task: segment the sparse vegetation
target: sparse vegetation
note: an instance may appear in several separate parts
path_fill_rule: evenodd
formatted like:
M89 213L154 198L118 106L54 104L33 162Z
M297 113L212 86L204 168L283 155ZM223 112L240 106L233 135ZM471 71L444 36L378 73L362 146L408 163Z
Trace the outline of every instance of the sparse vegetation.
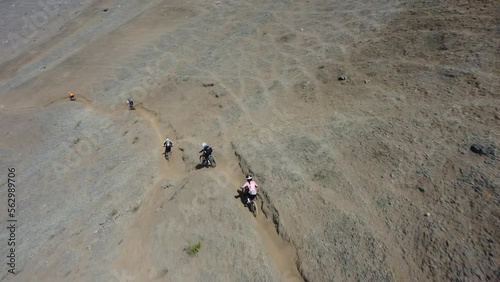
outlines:
M163 269L159 275L159 278L163 278L167 273L168 275L168 270L166 267L164 270Z
M186 251L188 255L192 256L199 252L200 248L201 248L201 244L199 241L198 243L186 247L185 250Z

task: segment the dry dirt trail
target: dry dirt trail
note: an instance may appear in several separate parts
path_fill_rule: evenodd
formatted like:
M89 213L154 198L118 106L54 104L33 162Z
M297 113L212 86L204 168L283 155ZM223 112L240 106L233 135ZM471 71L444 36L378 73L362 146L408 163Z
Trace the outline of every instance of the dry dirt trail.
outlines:
M154 223L154 215L161 204L161 184L167 179L172 183L178 182L184 178L189 177L189 173L185 168L181 155L177 153L172 155L170 160L166 161L162 154L158 159L159 169L158 174L162 176L146 191L142 201L144 206L137 213L133 221L127 229L123 242L121 254L116 261L117 268L114 273L128 273L123 277L141 277L154 280L158 271L152 268L154 264L151 260L151 254L148 250L149 241L144 239L149 233ZM294 250L280 238L276 232L275 225L261 211L255 220L251 217L249 211L241 205L238 200L233 203L240 206L238 217L244 216L256 230L280 275L287 281L303 281L296 267ZM82 103L86 110L107 118L111 118L119 112L123 112L128 110L125 106L120 110L110 111L106 108L93 105L91 101L82 95L78 95L76 101L68 101L68 98L62 98L42 106L36 106L25 108L15 108L9 107L1 112L13 113L37 111L46 109L50 110L50 106L60 103ZM232 177L227 188L238 187L244 176L239 168L237 158L233 157L232 159L220 159L221 165L212 170L217 173ZM162 143L166 130L160 127L158 114L145 108L140 102L132 113L136 113L146 121L158 144ZM233 194L234 190L228 188L227 192ZM175 139L178 143L183 141Z
M174 184L189 176L189 172L184 167L185 165L180 154L176 153L168 161L164 159L163 155L159 156L157 161L159 165L158 174L162 176L150 187L146 191L142 201L144 207L139 210L128 228L124 237L120 255L116 260L117 269L113 273L119 277L124 272L128 273L122 277L146 278L156 280L158 271L153 268L154 264L151 260L151 254L148 250L148 246L152 243L146 239L154 223L153 215L157 213L162 201L161 194L161 184L167 179ZM274 224L261 213L254 220L246 208L240 207L238 216L244 216L257 231L263 243L275 266L281 275L287 281L303 281L295 265L293 250L282 240L276 232ZM82 103L85 110L106 118L113 118L117 113L129 111L124 105L122 110L116 109L111 112L104 107L94 105L92 101L78 94L76 101L68 101L68 98L61 98L42 106L36 106L24 108L18 108L8 107L0 111L6 113L26 113L46 110L50 111L52 106L65 102L69 105ZM162 128L158 120L158 114L145 108L140 102L131 113L135 113L146 121L146 124L155 137L155 142L162 143L166 130ZM230 160L220 159L221 165L212 170L216 173L221 173L231 177L228 188L233 187L238 187L244 176L240 170L234 170L236 164L237 169L237 158ZM227 193L235 193L230 188ZM233 165L226 165L229 160ZM235 206L240 202L234 201Z
M149 279L155 279L155 276L158 271L150 268L155 264L150 261L151 253L147 253L147 246L150 242L144 241L153 225L152 216L161 205L160 188L162 178L158 183L148 189L144 198L144 203L145 207L139 211L127 234L122 252L122 259L117 259L117 273L126 272L128 276L135 277L146 277ZM256 229L273 263L285 281L303 281L296 267L295 257L293 248L283 241L276 232L275 225L262 212L258 214L256 220L249 218L249 214L248 209L242 207L239 214L234 216L243 217ZM160 164L160 171L166 179L170 179L172 184L184 178L189 177L189 173L182 169L184 165L179 153L172 155L168 162L162 156L159 160ZM211 173L221 173L226 176L231 176L229 184L227 188L238 187L244 176L240 170L233 170L237 165L237 158L231 160L225 159L218 159L219 164ZM138 104L136 108L139 114L147 120L151 128L156 134L159 144L163 139L163 131L158 121L158 114L143 107L142 104ZM235 191L228 189L228 193L234 193ZM175 139L178 143L183 141ZM236 204L240 203L235 201Z

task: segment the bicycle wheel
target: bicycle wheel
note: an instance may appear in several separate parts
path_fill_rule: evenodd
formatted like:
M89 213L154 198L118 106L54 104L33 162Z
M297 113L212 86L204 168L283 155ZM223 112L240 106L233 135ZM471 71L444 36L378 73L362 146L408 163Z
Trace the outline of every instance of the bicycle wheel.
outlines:
M215 159L211 154L209 157L210 162L212 167L216 167L216 163Z
M255 218L257 215L257 207L254 201L252 201L251 204L251 210Z

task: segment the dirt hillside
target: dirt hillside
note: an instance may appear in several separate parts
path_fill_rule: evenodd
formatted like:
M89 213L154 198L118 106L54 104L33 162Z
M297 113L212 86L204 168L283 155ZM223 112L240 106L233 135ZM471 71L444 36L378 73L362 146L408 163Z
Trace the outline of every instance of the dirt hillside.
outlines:
M500 140L500 7L498 1L421 1L371 1L157 0L43 1L2 1L0 5L0 155L2 220L0 252L5 256L0 281L490 281L500 281L500 166L498 159ZM255 218L236 195L249 172L259 184L258 213ZM201 143L212 145L217 164L214 168L198 166ZM175 143L170 159L164 159L162 144L167 136ZM9 199L15 198L15 216L7 214ZM128 110L126 98L134 98L136 110ZM15 196L8 193L9 183L15 180ZM6 264L10 253L15 254L15 266ZM69 90L77 95L74 102L67 98ZM15 234L7 228L15 218ZM7 238L15 236L14 252Z

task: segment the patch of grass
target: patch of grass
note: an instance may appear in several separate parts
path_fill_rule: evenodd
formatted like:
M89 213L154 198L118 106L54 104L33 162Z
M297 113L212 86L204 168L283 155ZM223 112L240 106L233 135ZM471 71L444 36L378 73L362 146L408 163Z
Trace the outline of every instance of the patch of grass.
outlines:
M186 247L185 250L186 251L188 255L192 256L199 252L200 248L201 248L201 244L199 241L198 243Z
M159 275L159 278L163 278L167 273L168 275L168 270L166 267L164 270L163 269Z

